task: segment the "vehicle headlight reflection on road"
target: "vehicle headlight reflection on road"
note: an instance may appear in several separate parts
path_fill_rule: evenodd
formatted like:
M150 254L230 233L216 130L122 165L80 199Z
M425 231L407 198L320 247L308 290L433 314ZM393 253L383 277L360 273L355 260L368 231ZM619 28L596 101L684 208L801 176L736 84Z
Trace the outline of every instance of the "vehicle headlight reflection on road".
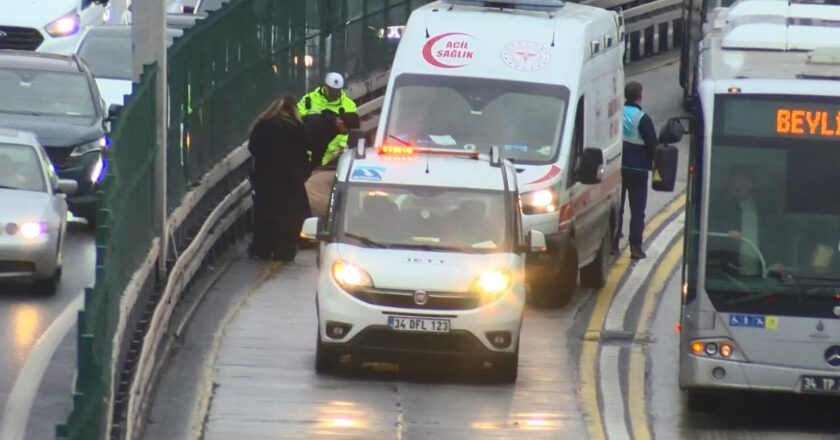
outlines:
M19 305L14 308L12 312L12 329L14 333L14 343L19 352L27 352L30 347L35 343L38 336L37 332L39 328L41 317L38 309L31 305Z
M368 425L366 420L364 411L354 403L345 401L332 401L321 407L320 412L321 413L315 428L315 434L326 435L345 435L348 429L364 429Z

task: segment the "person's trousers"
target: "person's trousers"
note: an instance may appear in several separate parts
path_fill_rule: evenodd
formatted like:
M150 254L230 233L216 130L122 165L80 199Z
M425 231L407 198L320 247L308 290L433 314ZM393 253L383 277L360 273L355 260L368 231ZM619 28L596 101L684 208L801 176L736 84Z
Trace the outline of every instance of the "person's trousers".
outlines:
M645 214L648 192L648 171L622 169L622 183L620 207L616 233L614 239L614 244L617 245L622 235L623 222L625 207L625 202L628 201L630 208L630 228L629 241L631 246L641 246L643 241L643 234L645 223Z

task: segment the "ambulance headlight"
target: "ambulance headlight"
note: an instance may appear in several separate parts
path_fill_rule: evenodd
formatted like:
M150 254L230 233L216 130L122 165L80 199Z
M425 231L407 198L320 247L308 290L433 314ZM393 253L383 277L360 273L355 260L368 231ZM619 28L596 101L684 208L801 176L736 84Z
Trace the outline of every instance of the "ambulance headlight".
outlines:
M509 273L505 271L490 270L481 273L474 284L474 290L491 298L496 298L508 290L511 284L511 277Z
M332 268L332 273L333 277L340 286L347 290L353 290L360 287L372 287L373 283L371 277L367 272L355 265L341 260L334 261Z
M558 195L555 189L551 188L544 188L523 194L522 199L522 206L524 214L538 214L555 212L558 208Z

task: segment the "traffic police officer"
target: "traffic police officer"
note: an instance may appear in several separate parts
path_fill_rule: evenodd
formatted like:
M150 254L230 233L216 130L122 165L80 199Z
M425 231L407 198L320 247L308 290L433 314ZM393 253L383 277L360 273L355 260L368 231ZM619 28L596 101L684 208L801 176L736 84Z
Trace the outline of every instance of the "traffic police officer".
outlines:
M325 110L329 110L336 114L340 115L346 112L357 112L357 106L353 100L349 98L343 90L344 86L344 78L339 73L331 72L326 75L324 84L304 96L298 103L298 111L302 117L313 114L320 114Z
M654 153L657 146L657 139L652 119L642 110L641 105L643 87L640 83L633 81L626 84L625 89L625 102L623 110L623 132L624 136L622 158L622 191L620 211L613 243L613 252L618 252L619 242L622 236L622 229L625 200L629 198L630 212L630 241L631 258L636 259L646 258L645 253L642 248L643 234L645 222L645 212L647 201L647 192L648 172L652 170Z

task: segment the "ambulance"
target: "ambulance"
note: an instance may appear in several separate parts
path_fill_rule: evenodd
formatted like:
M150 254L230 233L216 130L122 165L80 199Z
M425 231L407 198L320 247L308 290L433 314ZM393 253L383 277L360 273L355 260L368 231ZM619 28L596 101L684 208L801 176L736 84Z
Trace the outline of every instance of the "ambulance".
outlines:
M528 285L537 303L562 306L570 300L579 279L586 287L600 287L605 283L611 242L620 200L622 132L624 31L622 17L612 11L554 0L510 0L504 1L446 0L425 5L412 13L399 44L383 104L382 117L374 142L379 146L432 148L485 153L497 146L503 157L514 164L520 186L524 230L538 230L546 234L549 251L528 258ZM478 176L462 175L465 182Z
M352 363L389 362L405 366L450 365L453 361L487 370L492 380L508 384L517 380L520 332L525 302L525 254L546 250L545 236L539 231L523 232L518 200L516 171L510 161L501 160L498 147L488 156L474 151L416 147L381 147L377 149L360 147L341 156L326 218L313 217L304 222L301 237L319 240L317 295L318 334L315 365L317 373L336 373L347 360Z

